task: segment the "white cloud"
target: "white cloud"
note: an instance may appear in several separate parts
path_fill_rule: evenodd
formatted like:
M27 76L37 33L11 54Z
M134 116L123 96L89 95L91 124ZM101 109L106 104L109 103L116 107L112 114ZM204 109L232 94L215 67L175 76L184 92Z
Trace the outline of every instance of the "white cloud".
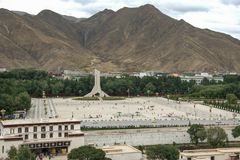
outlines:
M31 14L35 14L39 13L42 9L48 9L52 10L61 14L69 15L77 17L88 17L99 11L103 10L106 8L111 9L115 11L123 7L137 7L143 5L147 3L152 4L164 13L177 19L183 19L189 23L197 27L204 28L208 28L216 31L220 31L231 35L240 39L240 0L139 0L135 1L125 0L20 0L0 0L0 7L12 10L24 11Z

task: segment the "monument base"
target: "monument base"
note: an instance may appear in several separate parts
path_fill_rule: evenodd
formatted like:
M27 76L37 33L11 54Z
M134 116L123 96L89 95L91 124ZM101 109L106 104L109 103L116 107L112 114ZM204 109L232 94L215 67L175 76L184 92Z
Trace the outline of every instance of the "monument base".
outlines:
M91 92L84 96L85 97L96 97L94 96L103 97L108 97L110 96L103 91L102 90L100 84L100 71L99 71L95 69L95 83L93 88Z

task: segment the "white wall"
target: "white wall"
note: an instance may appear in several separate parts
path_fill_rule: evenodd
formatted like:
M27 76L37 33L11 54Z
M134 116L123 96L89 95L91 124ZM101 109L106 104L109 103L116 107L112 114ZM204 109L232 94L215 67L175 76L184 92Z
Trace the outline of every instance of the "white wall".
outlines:
M0 140L0 158L7 158L8 154L7 154L11 147L11 146L15 146L17 149L19 145L23 143L23 141L8 141ZM4 152L2 152L3 150L2 151L3 148L4 146Z
M138 129L133 129L129 130L129 132L125 130L112 131L92 132L90 131L85 133L85 144L97 144L97 146L112 145L116 143L124 144L125 143L129 145L135 146L142 145L164 144L172 144L173 142L178 143L189 143L190 141L189 135L187 133L185 129L183 130L169 130L166 128L162 128L164 129L142 129L136 130Z
M126 144L134 146L143 145L166 144L173 144L173 142L178 143L190 143L190 138L188 133L187 132L188 127L180 127L178 128L170 128L148 129L139 129L119 130L115 130L95 131L91 131L85 132L85 144L94 144L98 146L110 145L114 145L116 143L122 144L126 143ZM240 141L240 138L233 138L231 131L233 127L228 127L224 129L228 135L229 142L230 141Z
M140 160L142 158L142 154L140 153L125 153L123 154L106 154L106 157L111 159L114 160Z

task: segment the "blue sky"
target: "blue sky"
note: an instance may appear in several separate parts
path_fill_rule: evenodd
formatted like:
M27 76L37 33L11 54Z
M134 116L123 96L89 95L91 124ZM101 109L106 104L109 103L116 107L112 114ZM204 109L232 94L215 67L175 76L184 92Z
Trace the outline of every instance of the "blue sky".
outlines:
M223 32L229 34L234 37L240 39L240 0L0 0L0 8L5 8L11 10L23 11L27 12L31 14L35 14L39 13L42 9L48 9L52 10L61 14L73 16L81 18L82 17L89 17L97 12L105 9L105 8L114 10L115 11L123 7L137 7L146 4L152 4L162 12L174 18L179 19L183 19L189 23L197 27L202 28L206 28L217 31Z

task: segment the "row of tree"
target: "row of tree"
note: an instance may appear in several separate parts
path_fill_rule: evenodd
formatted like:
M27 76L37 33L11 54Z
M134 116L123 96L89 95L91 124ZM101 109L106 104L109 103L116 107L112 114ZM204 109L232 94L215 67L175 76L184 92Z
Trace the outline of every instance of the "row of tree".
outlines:
M9 114L16 110L25 109L29 109L30 105L29 95L32 97L41 97L43 89L47 96L82 96L90 92L94 84L94 76L83 77L77 80L67 80L57 79L49 76L47 72L31 69L18 69L7 72L0 73L0 109L5 109ZM120 77L122 78L110 77L101 77L101 83L102 89L111 96L132 96L143 95L147 96L156 95L189 95L193 97L201 97L214 99L215 98L226 98L226 95L230 93L235 94L237 98L240 98L240 89L239 76L225 76L223 84L217 84L206 79L202 82L202 85L195 85L194 81L187 82L182 80L178 77L143 77L143 78L127 76Z
M237 98L235 94L227 94L226 96L226 100L212 99L208 99L204 100L204 104L211 105L213 107L229 111L234 112L240 113L240 104L237 103L238 98Z
M31 105L31 98L26 89L26 88L19 86L17 82L16 84L16 81L10 80L12 81L0 79L0 110L2 110L2 109L6 111L6 114L11 114L15 111L18 110L26 110L30 109Z
M213 147L221 147L225 146L228 141L228 137L224 129L220 127L214 127L206 128L202 125L198 124L194 124L190 126L190 127L187 131L187 132L190 136L190 139L193 144L198 145L200 141L201 142L203 142L204 140L208 141L206 142ZM236 126L236 127L232 129L232 135L235 139L236 138L240 136L240 126Z
M49 76L47 72L42 70L30 69L15 69L13 70L12 70L8 72L0 72L0 78L8 79L23 80L31 80L35 79L39 80L41 79L45 79L49 78Z
M148 160L177 160L179 156L179 152L177 148L173 145L156 145L154 146L146 147L146 153ZM71 150L69 154L68 155L68 159L81 160L110 160L112 159L106 157L106 153L102 150L91 146L82 146ZM35 160L36 156L28 147L23 145L18 148L12 146L10 150L8 152L8 158L11 160Z
M239 100L240 96L240 81L237 83L222 84L210 85L196 85L194 86L189 94L190 97L198 97L210 99L225 99L228 93L229 94L234 94Z
M154 146L146 147L146 151L147 159L150 160L178 160L179 158L179 152L177 148L175 147L177 146L171 145L156 145Z

